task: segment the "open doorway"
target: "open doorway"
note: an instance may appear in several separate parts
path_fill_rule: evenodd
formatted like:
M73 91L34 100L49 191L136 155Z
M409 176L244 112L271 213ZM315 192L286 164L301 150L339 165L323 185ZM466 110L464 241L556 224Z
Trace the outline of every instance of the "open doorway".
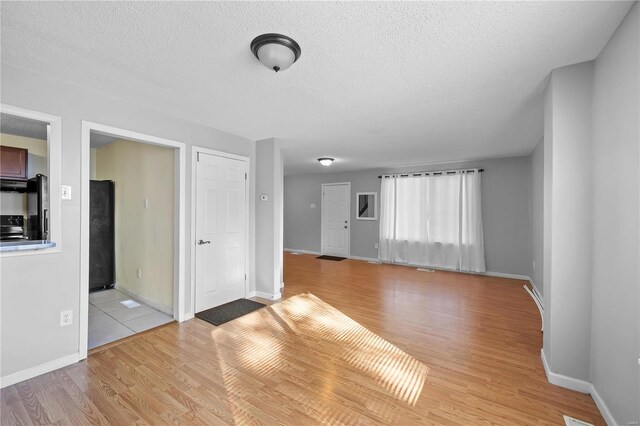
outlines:
M88 345L90 349L173 321L174 253L174 216L175 148L149 144L91 132L90 171L89 300Z
M184 144L172 141L87 122L83 122L83 139L85 148L83 158L83 213L82 236L83 246L80 325L81 331L81 355L86 356L87 350L115 341L180 318L183 286L184 245L180 242L184 226L184 209L179 206L184 196Z

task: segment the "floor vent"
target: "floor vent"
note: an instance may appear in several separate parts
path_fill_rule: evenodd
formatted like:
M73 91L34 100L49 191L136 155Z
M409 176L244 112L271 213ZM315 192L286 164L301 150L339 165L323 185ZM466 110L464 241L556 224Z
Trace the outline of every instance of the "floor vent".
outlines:
M383 262L377 261L368 261L367 263L380 265Z
M138 307L142 306L141 305L141 304L133 300L129 299L130 300L125 300L120 302L121 304L130 309Z
M594 426L590 423L588 423L565 415L563 416L565 423L566 426Z
M304 253L296 252L290 252L291 255L301 255Z
M417 268L417 271L424 272L435 272L435 270L431 269L421 268Z

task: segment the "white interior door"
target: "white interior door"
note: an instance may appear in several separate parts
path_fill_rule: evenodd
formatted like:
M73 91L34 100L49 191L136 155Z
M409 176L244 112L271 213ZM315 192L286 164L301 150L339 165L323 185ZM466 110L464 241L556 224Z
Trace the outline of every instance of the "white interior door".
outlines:
M339 184L322 184L323 195L322 202L322 254L344 257L350 257L350 183L341 183Z
M240 160L199 153L196 175L196 242L196 292L195 303L197 312L245 297L246 269L246 217L247 213L246 196L246 163Z

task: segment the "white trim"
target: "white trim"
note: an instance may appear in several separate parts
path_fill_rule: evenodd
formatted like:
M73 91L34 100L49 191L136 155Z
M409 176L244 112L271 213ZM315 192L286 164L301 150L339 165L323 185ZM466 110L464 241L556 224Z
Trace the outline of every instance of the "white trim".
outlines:
M349 259L356 260L371 262L382 263L379 259L375 258L367 257L355 256L352 255Z
M16 372L0 378L0 389L38 376L64 367L77 362L81 359L79 353L75 353L29 368Z
M316 255L320 255L321 253L317 251L304 250L300 249L284 248L284 251L289 252L294 252L306 254Z
M483 272L461 271L454 271L456 272L460 272L478 275L482 275L496 277L513 279L526 281L530 281L529 277L525 275L505 273L489 271Z
M271 300L277 300L281 298L281 293L279 292L275 294L265 293L267 292L256 291L251 293L256 293L251 297L256 297Z
M62 252L62 207L61 192L62 170L62 146L61 117L45 113L6 104L0 103L0 111L3 113L49 123L47 151L50 209L50 221L49 226L50 232L49 239L57 244L55 247L36 250L25 250L6 252L0 252L0 258L48 254Z
M597 391L593 383L552 372L548 364L544 350L545 349L541 349L541 357L546 376L549 383L573 390L583 393L590 394L608 426L616 426L620 424L615 419L608 407Z
M590 393L596 405L608 426L615 426L621 424L616 421L613 415L604 401L595 388L594 384L590 384Z
M190 270L191 284L191 298L190 302L191 306L192 318L195 314L196 273L195 275L196 265L195 243L196 241L196 202L197 194L196 190L197 176L197 168L198 154L201 153L219 157L232 159L244 162L246 174L245 185L246 220L245 221L245 272L246 276L245 285L245 298L255 297L255 293L248 290L254 287L249 266L250 236L250 199L251 165L249 157L228 153L194 145L191 148L192 155L191 156L191 224L190 228L191 240L190 248L191 262Z
M524 275L505 273L489 271L482 272L466 271L436 267L436 266L425 265L411 264L395 262L391 262L378 259L373 259L379 261L385 264L393 265L404 266L415 268L428 268L440 271L448 272L452 272L475 275L496 277L513 279L517 280L528 281L532 281L528 276Z
M175 178L177 190L175 204L175 220L178 224L174 228L174 298L173 317L179 322L188 319L185 307L186 282L185 277L185 239L186 219L185 215L186 203L186 144L176 141L82 120L81 168L81 216L80 265L81 279L80 283L79 334L79 356L81 360L87 357L88 347L88 304L89 282L89 201L90 159L90 136L92 132L120 137L124 139L155 145L172 147L177 149Z
M114 288L128 296L138 300L151 307L168 315L173 315L173 307L161 304L154 301L146 297L129 290L116 284Z
M351 195L351 182L337 182L333 183L325 183L321 184L321 253L325 255L324 248L324 220L323 218L324 214L324 210L323 206L324 202L324 188L328 186L338 186L347 185L349 193L347 199L348 207L347 205L348 219L348 230L349 230L348 234L349 242L348 247L347 258L351 257Z
M533 280L534 279L529 278L529 280L532 286L534 294L535 294L541 304L543 304L544 299L543 298L542 294L539 291Z
M531 297L536 305L539 311L541 318L541 331L544 331L544 310L537 298L527 285L523 285L523 287Z
M589 382L560 374L552 372L549 366L543 349L541 349L541 356L546 376L548 381L553 384L573 390L583 393L589 394L593 386Z
M247 293L246 297L247 299L251 298L256 297L256 292L254 291L250 291L252 292Z

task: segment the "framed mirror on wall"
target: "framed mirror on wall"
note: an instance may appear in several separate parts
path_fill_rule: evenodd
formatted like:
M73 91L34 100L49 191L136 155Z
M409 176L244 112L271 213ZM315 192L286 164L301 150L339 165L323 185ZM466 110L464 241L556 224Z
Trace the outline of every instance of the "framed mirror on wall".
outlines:
M356 220L377 220L377 192L358 192L356 198Z

